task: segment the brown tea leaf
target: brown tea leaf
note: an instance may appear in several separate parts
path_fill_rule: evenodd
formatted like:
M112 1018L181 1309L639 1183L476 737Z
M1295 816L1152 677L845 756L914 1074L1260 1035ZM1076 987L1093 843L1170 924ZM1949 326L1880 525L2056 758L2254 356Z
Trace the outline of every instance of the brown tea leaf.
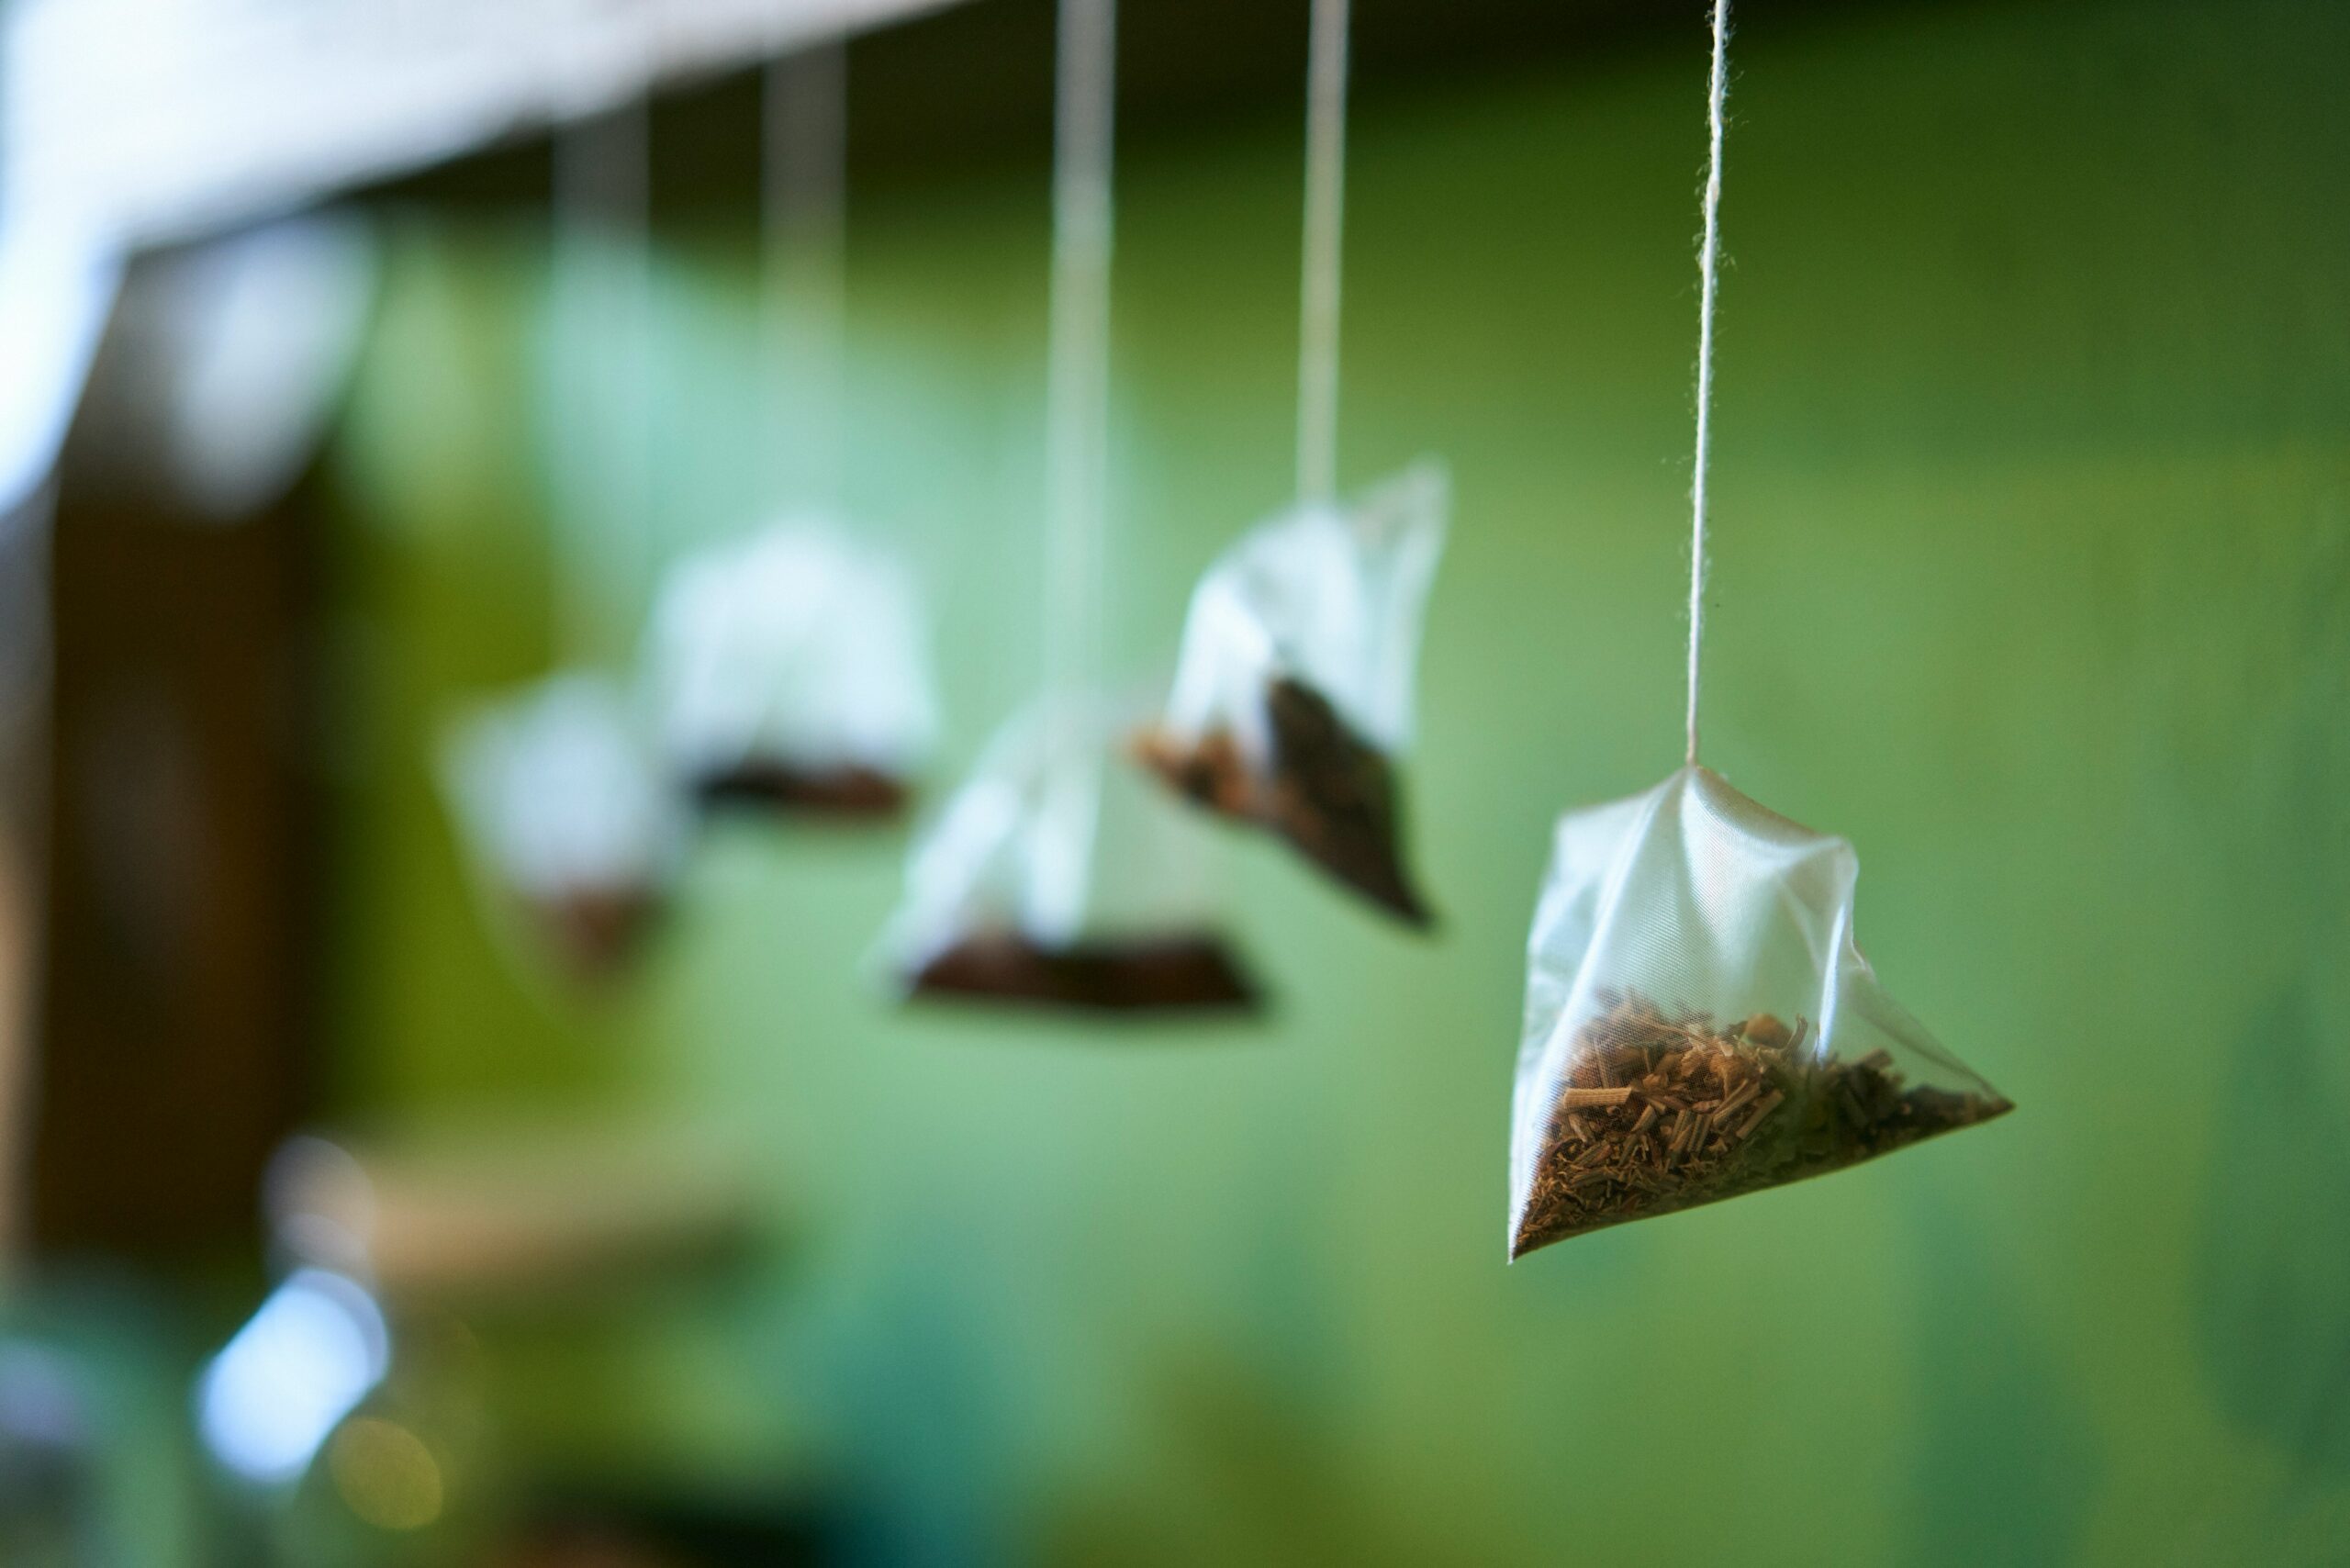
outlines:
M1512 1257L1593 1229L1682 1209L1844 1168L1922 1139L1991 1119L2013 1108L2004 1098L1926 1086L1905 1089L1890 1053L1879 1048L1851 1063L1801 1050L1811 1025L1758 1014L1723 1030L1702 1014L1669 1019L1646 997L1600 992L1606 1010L1583 1026L1516 1235ZM1629 1060L1640 1064L1619 1084L1617 1068Z
M1400 790L1393 765L1385 753L1358 736L1326 697L1306 683L1284 676L1269 682L1263 701L1272 754L1263 768L1253 767L1230 734L1215 730L1193 743L1154 730L1135 738L1132 754L1181 794L1225 816L1265 824L1336 878L1408 924L1427 927L1433 916L1411 883L1402 861Z

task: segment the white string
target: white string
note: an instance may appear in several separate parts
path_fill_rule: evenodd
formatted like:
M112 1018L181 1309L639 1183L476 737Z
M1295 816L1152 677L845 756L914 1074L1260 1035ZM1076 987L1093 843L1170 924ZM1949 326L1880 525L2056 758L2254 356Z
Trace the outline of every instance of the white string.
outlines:
M1106 519L1107 435L1115 0L1060 0L1046 416L1047 538L1046 682L1066 698L1088 689L1100 676Z
M560 644L567 658L592 658L622 633L629 618L602 586L643 577L653 497L650 376L652 335L649 107L640 97L605 113L560 127L554 137L554 264L557 430L552 448Z
M1299 498L1308 502L1326 500L1336 495L1346 108L1349 0L1313 0L1309 43L1305 214L1302 267L1297 472Z
M763 84L764 345L773 429L769 433L773 475L779 489L798 480L814 499L836 506L842 499L845 458L846 50L837 39L770 62Z
M1697 366L1695 465L1691 495L1693 510L1687 669L1686 762L1695 767L1699 754L1700 648L1702 643L1707 518L1707 487L1719 248L1719 208L1722 186L1724 120L1727 89L1726 54L1730 0L1715 0L1712 11L1712 57L1709 87L1709 159L1703 200L1704 230L1699 259L1701 280L1700 339Z

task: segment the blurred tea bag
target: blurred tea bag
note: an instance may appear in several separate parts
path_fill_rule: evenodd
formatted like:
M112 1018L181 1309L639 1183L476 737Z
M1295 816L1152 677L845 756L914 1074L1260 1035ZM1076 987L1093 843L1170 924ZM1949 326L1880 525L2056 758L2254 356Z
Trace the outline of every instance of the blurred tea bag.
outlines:
M1240 1009L1256 1005L1255 983L1210 923L1204 857L1214 849L1196 824L1125 768L1107 766L1113 714L1100 700L1047 698L1009 722L912 851L903 902L884 944L910 994L990 998L1109 1011Z
M897 812L906 799L908 778L933 743L936 719L921 608L912 579L894 558L813 516L789 520L747 539L691 555L671 568L655 605L647 636L646 673L663 759L671 775L707 803L741 802L834 816L879 816Z
M560 674L468 713L453 728L444 750L442 778L453 815L478 870L500 903L521 910L543 944L573 976L592 980L613 972L631 956L662 902L684 845L682 816L638 734L632 709L615 685L596 675Z
M1343 883L1406 923L1425 927L1432 917L1405 865L1399 761L1412 736L1416 670L1424 610L1444 537L1449 488L1441 467L1424 462L1350 504L1304 502L1249 532L1212 565L1191 601L1174 686L1160 722L1136 740L1136 756L1181 794L1228 817L1263 824Z
M1644 794L1561 817L1529 941L1529 973L1513 1108L1511 1256L1609 1225L1672 1212L1830 1171L2006 1113L2011 1104L1942 1048L1881 987L1852 937L1857 857L1847 841L1807 830L1759 806L1708 769L1691 766Z

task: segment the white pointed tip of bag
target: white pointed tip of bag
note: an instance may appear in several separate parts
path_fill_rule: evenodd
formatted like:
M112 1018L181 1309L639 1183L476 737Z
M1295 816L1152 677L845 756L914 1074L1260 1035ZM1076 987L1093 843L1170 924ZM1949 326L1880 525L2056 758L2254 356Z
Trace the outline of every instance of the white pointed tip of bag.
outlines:
M1563 815L1530 935L1525 1021L1514 1092L1509 1256L1610 1225L1680 1210L1834 1170L2004 1114L2012 1104L1949 1053L1885 991L1853 939L1857 855L1846 840L1805 828L1745 797L1710 769L1691 765L1641 795Z

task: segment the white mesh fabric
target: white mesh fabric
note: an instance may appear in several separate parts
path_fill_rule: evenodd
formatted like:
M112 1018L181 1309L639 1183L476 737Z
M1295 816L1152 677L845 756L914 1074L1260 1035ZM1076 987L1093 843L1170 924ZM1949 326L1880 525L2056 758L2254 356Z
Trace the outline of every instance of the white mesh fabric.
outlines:
M1449 488L1440 465L1424 461L1352 502L1302 504L1255 528L1219 556L1194 589L1163 728L1188 742L1219 729L1229 731L1250 759L1261 763L1270 751L1262 708L1266 685L1276 677L1294 676L1320 691L1360 736L1393 756L1408 745L1414 728L1414 686L1425 606L1444 538Z
M553 899L578 891L655 886L666 878L681 846L682 827L676 807L641 744L630 706L619 689L599 677L570 673L553 678L464 716L451 730L442 763L445 790L463 837L477 861L508 889L529 897Z
M696 778L761 760L815 770L858 766L901 777L918 764L933 742L937 717L919 597L909 576L890 554L857 542L828 521L813 517L790 520L736 543L698 553L670 568L648 625L645 667L662 753L674 772Z
M1121 716L1102 699L1045 700L1020 711L997 733L970 775L918 839L909 858L905 894L883 945L893 963L917 964L957 939L980 932L1015 930L1046 947L1064 947L1082 938L1158 935L1198 926L1209 912L1209 837L1190 813L1107 756Z
M1731 1024L1759 1014L1808 1025L1802 1047L1815 1058L1855 1061L1883 1048L1907 1083L1996 1097L1995 1092L1940 1047L1922 1026L1885 992L1853 939L1852 917L1858 858L1847 841L1807 829L1758 805L1708 769L1691 766L1641 795L1563 815L1529 937L1527 996L1514 1098L1510 1167L1512 1237L1518 1235L1555 1105L1592 1021L1626 994L1644 995L1672 1018L1697 1013Z

